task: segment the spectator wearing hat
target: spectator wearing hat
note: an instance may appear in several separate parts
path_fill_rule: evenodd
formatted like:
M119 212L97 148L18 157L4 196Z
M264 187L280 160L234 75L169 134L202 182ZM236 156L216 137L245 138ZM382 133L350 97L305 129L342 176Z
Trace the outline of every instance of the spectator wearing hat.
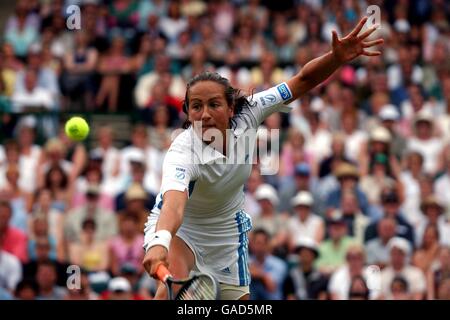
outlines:
M391 282L397 276L402 276L407 282L414 300L421 300L425 297L426 287L426 280L422 271L418 268L411 265L410 260L412 252L412 248L410 243L405 238L395 237L390 240L388 245L390 252L390 263L386 268L381 271L381 293L385 299L392 299Z
M297 256L298 260L298 264L290 269L283 286L284 297L289 300L307 300L316 299L323 300L327 298L327 289L328 279L317 270L314 264L319 255L319 252L317 244L314 240L308 237L299 236L295 242L294 252Z
M138 151L137 153L130 158L131 176L131 182L127 183L125 189L116 196L115 201L116 211L120 211L125 209L126 205L126 194L128 189L133 185L140 185L145 191L147 195L145 206L146 210L151 210L155 204L156 200L156 196L148 189L145 188L144 181L146 167L144 159Z
M316 263L319 271L327 275L330 275L345 263L345 256L348 248L351 244L355 243L355 239L349 236L348 235L348 228L343 216L339 212L334 211L327 220L327 229L329 237L320 244L319 249L320 256Z
M307 162L302 162L295 165L294 170L294 176L292 180L287 180L280 185L280 204L278 208L281 212L292 211L293 208L291 203L291 199L295 197L298 192L303 191L310 192L314 200L317 196L318 185L318 181L312 174L311 167Z
M325 224L322 218L311 211L314 201L310 192L306 191L299 191L295 197L291 199L291 203L295 215L290 218L288 224L289 235L291 244L300 235L313 239L317 243L321 243L325 235Z
M261 208L261 212L259 216L252 220L253 228L258 229L263 229L270 235L272 249L280 255L284 255L287 253L288 241L288 219L286 215L277 212L276 208L279 203L279 199L276 191L270 184L262 184L257 189L255 193L255 198L258 202Z
M270 234L263 229L255 229L251 234L249 246L250 250L250 261L249 266L252 279L250 286L250 300L281 300L283 297L283 284L287 275L287 267L285 262L281 259L271 254L271 241Z
M427 173L432 175L437 173L441 169L439 166L439 157L443 151L444 145L442 139L434 136L433 134L434 126L434 121L433 116L430 112L422 111L416 115L414 125L414 135L408 140L407 149L410 151L415 151L421 153L424 158L424 171Z
M396 192L392 190L386 190L381 196L382 208L383 217L391 218L395 220L397 225L396 236L402 237L408 240L413 248L415 244L414 242L415 236L413 227L411 226L403 216L400 210L400 200ZM378 229L379 219L378 221L372 222L366 229L364 238L366 243L370 240L376 238L378 235Z
M385 128L381 126L377 126L370 131L370 135L368 140L366 144L362 148L358 158L359 167L362 175L366 175L370 173L370 169L372 168L376 155L383 154L387 159L386 163L389 174L393 176L397 176L399 169L399 165L397 159L390 154L390 144L392 140L392 137L389 131Z
M418 247L423 245L424 234L426 229L428 225L432 225L436 227L439 235L439 243L443 245L450 245L450 224L447 218L444 213L445 209L441 202L440 202L435 195L430 195L423 200L421 206L422 215L422 219L421 223L417 226L415 230L417 238L416 238Z
M124 215L119 221L119 234L111 240L109 245L110 257L110 269L112 274L116 276L120 275L121 269L124 266L128 266L133 267L138 276L143 272L142 263L144 255L142 248L142 244L144 240L143 235L139 227L139 222L138 217L129 213Z
M102 300L134 300L131 286L129 282L126 278L122 277L116 277L109 280L107 290L108 291L102 292L101 297Z
M398 160L403 159L405 153L407 141L399 130L398 126L400 118L400 114L396 106L388 104L383 106L378 114L378 116L381 126L388 130L390 134L391 138L390 145L390 154L394 155Z
M146 201L148 200L148 196L143 187L139 184L132 184L128 189L125 194L125 208L122 210L117 212L119 221L123 219L128 214L135 216L138 221L138 230L142 231L145 227L145 223L147 222L148 214L148 210L146 207Z
M91 218L87 218L83 222L79 241L71 242L68 247L69 262L79 266L91 273L97 272L106 271L109 265L109 251L106 241L97 239L95 238L96 228L96 224L95 220Z
M66 240L68 243L80 241L80 237L83 223L86 219L93 219L96 225L95 232L95 239L103 241L108 239L117 234L117 220L116 215L112 212L99 207L98 203L99 197L99 190L98 186L92 185L87 189L86 193L87 203L80 207L72 209L67 213L64 225L64 233Z
M392 238L396 236L397 223L396 220L390 217L384 217L378 222L377 228L378 236L368 241L365 246L365 249L367 257L367 264L372 265L378 265L381 269L389 264L389 249L387 245Z
M371 209L366 195L361 189L358 183L359 181L359 173L357 168L353 164L342 162L336 168L334 174L337 179L339 183L338 187L333 190L327 195L326 199L326 203L327 211L334 209L338 209L340 206L342 195L345 190L350 190L354 192L358 200L359 205L361 209L364 214L369 216L371 214Z
M361 277L366 284L371 271L369 267L366 267L366 256L364 248L358 244L354 244L349 246L345 255L345 263L332 274L330 279L328 288L332 300L349 300L351 291L352 280L357 277ZM366 298L373 297L375 293L369 292Z
M144 164L145 171L145 175L143 179L143 184L147 190L153 194L158 194L161 181L162 161L163 154L149 144L148 132L146 126L142 124L138 124L132 129L131 138L131 144L120 151L121 156L120 163L120 175L122 182L122 190L128 187L133 179L131 175L131 162L140 162Z

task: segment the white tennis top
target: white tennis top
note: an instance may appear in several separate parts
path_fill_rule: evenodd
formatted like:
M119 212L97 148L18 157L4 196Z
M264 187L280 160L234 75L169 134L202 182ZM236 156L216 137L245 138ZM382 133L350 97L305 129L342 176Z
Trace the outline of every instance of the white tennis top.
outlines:
M164 159L161 189L152 212L158 215L162 206L162 197L167 190L189 191L189 197L185 210L184 223L207 224L224 222L234 216L236 212L242 209L244 205L244 196L243 187L250 174L255 146L257 127L271 114L278 111L288 112L291 108L283 104L293 96L286 83L281 84L256 94L250 97L253 107L246 107L232 119L232 126L229 142L229 150L226 158L223 154L202 142L191 126L179 135L172 143Z

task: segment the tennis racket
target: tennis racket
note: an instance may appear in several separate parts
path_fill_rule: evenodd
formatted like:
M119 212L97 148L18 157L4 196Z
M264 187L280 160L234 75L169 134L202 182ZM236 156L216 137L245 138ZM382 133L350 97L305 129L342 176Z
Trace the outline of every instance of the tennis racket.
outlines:
M159 280L166 284L169 300L219 300L219 288L218 281L211 275L203 273L195 273L191 276L185 279L174 279L168 269L161 263L157 268L156 274ZM182 285L174 299L173 297L173 284Z

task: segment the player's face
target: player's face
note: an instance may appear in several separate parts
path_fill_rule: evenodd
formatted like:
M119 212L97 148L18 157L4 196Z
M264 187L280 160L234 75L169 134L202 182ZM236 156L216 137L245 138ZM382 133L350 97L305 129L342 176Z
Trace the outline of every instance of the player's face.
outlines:
M224 139L226 131L229 127L230 119L234 115L233 106L228 105L225 96L225 90L224 86L213 81L200 81L195 84L189 89L188 110L188 117L190 122L194 124L194 128L201 123L201 129L202 137L205 137L205 133L210 134L214 136L214 129L219 130Z

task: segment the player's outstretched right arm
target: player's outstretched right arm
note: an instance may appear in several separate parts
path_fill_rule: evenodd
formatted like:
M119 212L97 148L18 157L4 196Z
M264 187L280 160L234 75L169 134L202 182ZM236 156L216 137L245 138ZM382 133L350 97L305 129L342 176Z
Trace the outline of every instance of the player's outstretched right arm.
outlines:
M168 190L164 195L161 211L154 235L147 245L147 252L144 258L143 263L145 270L154 278L156 274L156 267L161 263L168 267L168 252L171 240L181 225L183 218L185 206L188 198L187 191L184 192L172 190Z

